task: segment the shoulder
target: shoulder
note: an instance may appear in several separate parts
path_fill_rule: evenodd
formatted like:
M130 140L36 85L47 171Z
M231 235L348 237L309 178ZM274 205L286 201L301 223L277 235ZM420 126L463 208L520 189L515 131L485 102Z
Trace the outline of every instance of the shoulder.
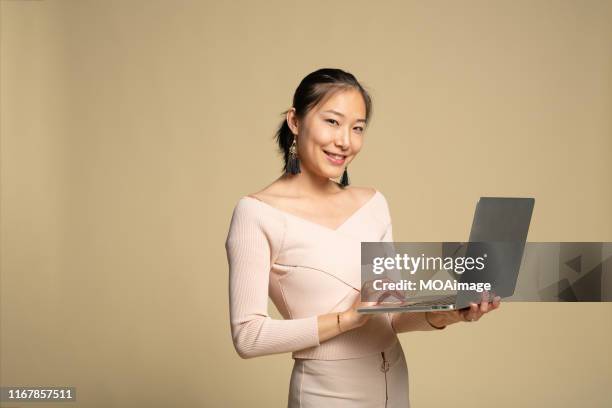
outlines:
M225 247L229 254L233 254L248 253L252 251L260 251L268 248L274 258L279 253L285 234L286 227L285 223L285 219L265 205L254 198L243 196L236 201L232 212L228 230L225 241Z
M361 197L361 202L366 204L370 200L371 209L377 219L378 218L382 224L386 225L391 223L391 216L389 204L384 193L378 189L371 187L354 187L355 191L355 194Z
M280 214L272 209L269 205L250 195L244 195L235 202L231 215L230 226L230 230L239 229L247 229L252 231L255 229L274 235L283 232L285 220Z
M373 187L363 186L348 186L347 189L352 192L354 198L361 203L365 203L369 200L376 201L376 203L384 209L388 209L388 203L385 194L381 191Z
M348 191L352 190L352 194L355 196L354 200L360 202L362 206L367 206L369 212L385 226L391 223L391 215L389 206L385 194L381 191L373 187L351 186L347 186Z
M354 197L362 202L374 197L378 192L378 190L372 187L362 186L353 186L351 185L344 188Z

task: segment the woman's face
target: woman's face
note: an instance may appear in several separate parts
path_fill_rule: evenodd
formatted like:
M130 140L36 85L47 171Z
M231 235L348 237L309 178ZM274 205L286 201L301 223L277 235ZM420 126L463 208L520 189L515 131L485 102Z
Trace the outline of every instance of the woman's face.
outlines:
M362 96L359 91L352 88L338 91L330 97L309 111L303 120L299 121L295 115L294 107L287 114L287 120L292 133L297 134L296 141L298 148L298 155L302 169L327 178L336 178L341 176L345 168L359 152L362 146L365 123L366 106Z

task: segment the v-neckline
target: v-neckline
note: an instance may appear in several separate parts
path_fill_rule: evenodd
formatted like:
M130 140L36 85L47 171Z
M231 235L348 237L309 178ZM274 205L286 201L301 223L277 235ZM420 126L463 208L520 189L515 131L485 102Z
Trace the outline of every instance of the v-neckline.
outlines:
M284 210L282 210L264 201L249 195L244 196L245 198L249 198L258 202L266 206L287 216L289 216L305 223L310 224L331 232L337 232L362 211L373 201L380 192L375 188L375 193L363 204L356 210L341 222L337 227L333 228L313 221L294 214Z

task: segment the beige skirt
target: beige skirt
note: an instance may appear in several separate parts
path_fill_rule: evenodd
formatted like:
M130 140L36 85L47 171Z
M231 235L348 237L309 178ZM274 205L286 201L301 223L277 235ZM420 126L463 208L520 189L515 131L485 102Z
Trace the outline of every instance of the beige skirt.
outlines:
M295 359L290 382L288 401L288 408L337 407L366 408L410 408L409 394L408 369L401 344L398 340L394 345L377 353L358 358L334 360Z

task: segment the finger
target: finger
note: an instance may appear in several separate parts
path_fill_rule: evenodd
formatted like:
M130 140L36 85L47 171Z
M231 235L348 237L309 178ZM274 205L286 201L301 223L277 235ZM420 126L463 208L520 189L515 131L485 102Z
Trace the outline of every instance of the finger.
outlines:
M499 296L495 296L494 298L490 300L489 305L490 310L494 310L495 309L499 306L501 299Z
M402 300L406 300L406 299L403 293L400 291L396 289L392 290L391 291L395 297ZM397 283L397 281L392 280L388 277L384 277L382 280L383 282L390 283Z
M406 298L402 292L403 291L401 291L395 289L389 291L393 294L392 295L401 300L406 300Z
M481 313L485 313L488 311L489 305L488 306L489 296L488 291L485 291L483 294L482 302L480 304L480 311Z
M385 299L394 295L394 291L386 291L382 293L381 293L378 299L379 303L380 302Z
M493 301L492 306L493 304L493 309L495 309L499 307L501 300L502 299L498 296L496 296Z
M361 301L361 300L358 296L355 301L353 303L351 307L352 309L356 309L359 307L370 306L374 306L378 303L374 301Z
M368 285L364 285L364 298L368 298L378 296L378 300L379 302L383 300L392 295L396 297L402 301L406 301L406 298L402 292L398 290L388 290L383 292L380 290L374 289L371 281L367 281ZM393 282L387 278L383 278L382 281L387 282Z
M476 315L478 311L478 305L474 303L471 303L470 305L470 309L467 317L469 321L473 321L476 319Z
M389 297L389 293L388 292L384 292L378 296L377 303L379 303L381 302L388 297Z

